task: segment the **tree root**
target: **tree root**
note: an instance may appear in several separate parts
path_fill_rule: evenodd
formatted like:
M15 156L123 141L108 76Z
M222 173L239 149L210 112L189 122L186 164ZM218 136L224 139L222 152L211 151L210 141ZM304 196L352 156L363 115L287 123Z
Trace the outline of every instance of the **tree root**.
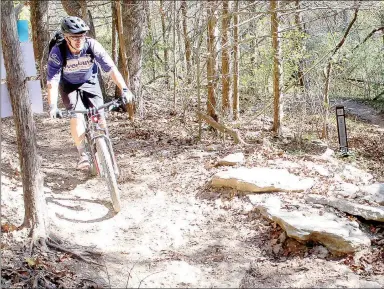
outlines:
M62 252L70 254L74 257L82 261L99 266L103 266L103 265L92 260L86 257L94 256L98 256L98 257L102 256L102 254L98 252L93 252L89 250L86 250L82 252L76 252L73 250L66 248L62 245L63 242L56 236L53 235L47 238L36 238L33 233L30 248L30 255L32 255L33 247L37 247L44 251L48 251L48 248L52 248Z
M60 245L53 240L49 238L45 240L46 245L60 251L71 254L72 256L77 258L80 260L84 261L84 262L100 266L104 266L101 264L96 262L91 260L91 259L84 257L86 256L95 255L95 254L89 251L84 251L84 253L76 252L63 247L63 246Z
M224 124L219 123L216 121L211 117L205 114L198 112L197 111L198 116L199 116L203 119L210 125L214 128L222 132L222 133L226 133L228 134L234 139L235 143L240 143L244 145L248 145L247 144L241 137L238 132L223 125Z

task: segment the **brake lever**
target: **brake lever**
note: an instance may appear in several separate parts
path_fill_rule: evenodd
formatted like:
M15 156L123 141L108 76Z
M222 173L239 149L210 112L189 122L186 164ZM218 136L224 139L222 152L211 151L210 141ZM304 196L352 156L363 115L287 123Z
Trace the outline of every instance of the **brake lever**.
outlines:
M116 108L118 108L121 104L120 100L117 99L111 106L109 106L108 110L111 111Z

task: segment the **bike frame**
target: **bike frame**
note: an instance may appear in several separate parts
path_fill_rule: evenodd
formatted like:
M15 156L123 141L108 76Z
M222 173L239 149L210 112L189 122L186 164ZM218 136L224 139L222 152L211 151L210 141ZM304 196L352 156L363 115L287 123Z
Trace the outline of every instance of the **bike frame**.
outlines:
M107 127L103 128L99 125L100 117L99 111L102 109L107 108L111 106L119 106L119 101L115 100L96 108L92 108L85 110L73 110L69 112L74 113L79 113L84 115L85 137L87 142L90 149L91 156L93 163L96 167L98 175L102 177L99 167L96 156L96 140L99 138L104 138L107 144L108 149L112 159L114 171L116 176L119 177L119 171L116 160L109 134Z

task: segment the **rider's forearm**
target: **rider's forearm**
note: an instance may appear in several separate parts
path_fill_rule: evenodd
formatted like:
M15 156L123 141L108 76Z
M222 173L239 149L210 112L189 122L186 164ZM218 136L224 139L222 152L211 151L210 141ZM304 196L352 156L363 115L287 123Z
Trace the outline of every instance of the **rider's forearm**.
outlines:
M127 88L127 86L121 74L118 70L117 67L113 67L111 72L110 75L113 81L120 89L121 91L123 88Z
M51 105L57 105L58 95L58 84L54 83L48 83L47 87L48 99L48 104Z

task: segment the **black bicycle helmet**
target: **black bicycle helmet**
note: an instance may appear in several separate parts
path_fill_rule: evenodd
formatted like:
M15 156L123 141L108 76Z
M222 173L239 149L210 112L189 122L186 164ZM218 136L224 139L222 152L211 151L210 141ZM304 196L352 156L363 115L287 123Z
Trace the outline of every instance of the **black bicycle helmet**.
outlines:
M80 18L73 16L68 16L63 19L61 25L61 29L63 33L78 34L83 33L90 30L89 26Z

